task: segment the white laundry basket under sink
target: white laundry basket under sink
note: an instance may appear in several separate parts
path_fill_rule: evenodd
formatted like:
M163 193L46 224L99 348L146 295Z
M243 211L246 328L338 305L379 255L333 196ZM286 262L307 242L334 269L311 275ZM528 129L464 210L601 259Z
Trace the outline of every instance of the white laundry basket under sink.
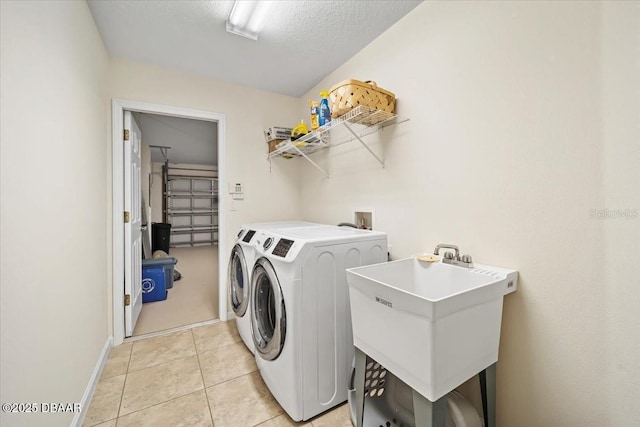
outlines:
M415 427L414 420L412 392L411 388L371 358L367 358L365 378L365 398L363 427ZM455 390L447 394L447 405L448 411L446 423L446 427L484 427L484 422L474 409L470 402L466 400L462 394ZM355 391L353 385L353 371L348 396L348 402L352 424L355 426Z

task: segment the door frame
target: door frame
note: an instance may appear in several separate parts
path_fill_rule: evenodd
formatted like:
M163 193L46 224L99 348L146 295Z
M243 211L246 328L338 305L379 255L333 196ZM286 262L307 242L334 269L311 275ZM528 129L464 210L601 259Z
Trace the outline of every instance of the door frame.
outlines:
M226 281L227 271L226 256L227 220L226 197L222 197L227 187L226 170L226 114L197 110L159 104L147 103L123 99L114 99L112 101L112 284L113 318L113 344L117 345L122 343L125 337L124 308L124 225L123 219L124 203L124 155L123 151L124 117L124 110L135 112L156 114L215 122L217 123L218 187L218 281L219 317L221 321L227 320L227 296Z

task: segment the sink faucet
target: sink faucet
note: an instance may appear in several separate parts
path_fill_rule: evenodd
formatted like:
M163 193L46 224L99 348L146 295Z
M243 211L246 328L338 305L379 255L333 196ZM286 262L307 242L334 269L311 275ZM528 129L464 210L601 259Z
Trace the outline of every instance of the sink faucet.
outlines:
M460 256L459 248L455 245L447 244L438 244L435 248L434 255L439 255L440 249L453 249L456 253L446 252L443 258L443 263L445 263L468 268L473 267L472 259L470 255L464 255Z
M459 253L459 249L456 245L444 244L438 244L435 249L434 251L434 255L439 255L439 250L442 249L453 249L455 252L455 257L456 259L460 259Z

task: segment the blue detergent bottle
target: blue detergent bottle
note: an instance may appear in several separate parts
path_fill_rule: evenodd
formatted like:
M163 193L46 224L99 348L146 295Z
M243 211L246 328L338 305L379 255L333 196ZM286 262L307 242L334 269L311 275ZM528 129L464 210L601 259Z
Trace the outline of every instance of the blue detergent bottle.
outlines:
M323 126L331 122L331 116L328 99L329 94L328 91L323 91L319 94L322 98L320 103L319 120L319 126Z

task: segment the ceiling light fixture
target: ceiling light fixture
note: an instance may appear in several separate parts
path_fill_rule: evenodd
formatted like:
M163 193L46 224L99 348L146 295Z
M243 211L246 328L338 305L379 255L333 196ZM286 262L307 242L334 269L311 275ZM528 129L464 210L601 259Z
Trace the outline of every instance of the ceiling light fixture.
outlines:
M266 18L268 10L273 2L268 0L236 0L232 8L229 16L226 22L226 30L231 33L255 40L257 40L260 32L262 31Z

